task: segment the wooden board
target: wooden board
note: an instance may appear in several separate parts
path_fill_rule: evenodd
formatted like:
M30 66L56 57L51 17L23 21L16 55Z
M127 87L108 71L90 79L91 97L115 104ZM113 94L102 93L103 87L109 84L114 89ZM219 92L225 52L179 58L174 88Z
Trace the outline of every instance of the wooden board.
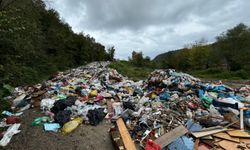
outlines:
M239 143L240 142L239 138L235 137L231 137L231 136L224 132L220 132L220 133L213 134L214 137L220 138L226 140L233 141L234 142L238 142Z
M212 140L214 138L210 135L208 136L201 137L201 139L206 140Z
M241 143L250 144L250 138L240 138L240 141Z
M215 147L215 140L214 139L212 140L205 140L201 139L200 142L199 146L201 144L205 144L207 146L211 147Z
M250 138L250 136L247 132L240 130L233 130L231 131L227 131L227 132L230 136L237 137Z
M221 132L228 130L225 128L222 129L216 129L207 131L193 132L192 133L193 136L197 138L198 138L210 135Z
M214 137L214 142L217 143L223 140L223 139L218 138Z
M210 127L201 129L199 132L204 131L209 131L217 129L223 129L223 127L221 126L213 126L215 127Z
M187 133L188 131L185 127L181 125L181 126L178 127L174 129L167 133L166 133L162 136L155 140L155 143L160 145L161 147L162 148L163 148L172 142L179 137Z
M226 150L237 150L238 148L237 149L238 144L237 143L226 140L221 140L223 141L218 142L220 146L221 147Z
M198 150L200 140L198 139L196 139L195 142L194 146L194 150Z
M126 127L122 118L120 118L116 121L118 129L121 135L122 139L123 142L126 150L136 150L135 144L134 143Z

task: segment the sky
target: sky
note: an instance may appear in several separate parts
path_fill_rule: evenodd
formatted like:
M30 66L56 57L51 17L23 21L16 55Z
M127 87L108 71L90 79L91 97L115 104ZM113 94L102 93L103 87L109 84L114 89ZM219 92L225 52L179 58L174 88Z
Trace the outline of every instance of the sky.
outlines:
M172 50L183 48L186 45L204 39L209 43L214 42L216 37L228 29L232 28L238 24L243 23L250 26L250 0L52 0L48 2L48 7L57 10L62 20L67 23L72 27L73 31L77 33L82 32L88 34L96 39L96 41L102 44L107 48L114 46L116 50L115 53L115 57L119 59L127 59L131 55L132 51L142 51L144 56L148 56L152 59L159 54Z

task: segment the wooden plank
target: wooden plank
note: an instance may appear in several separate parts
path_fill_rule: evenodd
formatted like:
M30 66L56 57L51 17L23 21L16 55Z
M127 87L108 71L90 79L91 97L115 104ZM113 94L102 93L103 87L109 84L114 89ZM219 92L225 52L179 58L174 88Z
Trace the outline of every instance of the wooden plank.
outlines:
M120 149L125 149L123 142L121 138L121 136L118 130L117 131L115 127L115 130L114 128L110 130L110 134L112 138L113 146L114 144L115 149L119 150Z
M248 138L240 138L240 141L241 143L250 144L250 139Z
M215 136L214 141L216 143L217 143L223 140L224 139L216 138Z
M213 137L210 135L208 136L201 137L202 140L213 140Z
M198 139L196 139L195 142L194 146L194 150L198 150L200 140Z
M238 144L237 143L225 140L221 140L223 141L218 142L220 146L221 147L226 150L237 150L238 148Z
M209 131L217 129L223 129L223 127L221 126L216 126L212 127L204 128L199 131L196 132L206 131Z
M167 133L166 133L162 136L155 140L155 143L160 145L161 147L162 148L163 148L172 142L179 137L187 133L188 131L185 127L181 125L181 126L178 127L174 129Z
M205 140L201 139L200 142L199 146L201 144L205 144L207 146L211 147L215 147L215 140Z
M220 133L213 134L214 137L220 138L226 140L233 141L234 142L238 142L239 143L240 142L239 138L235 137L231 137L231 136L224 132L220 132Z
M250 138L250 136L247 132L240 130L233 130L231 131L227 131L227 133L231 136L236 137L249 138Z
M122 118L120 118L116 121L118 129L121 135L122 139L123 142L126 150L136 150L135 144L134 143L126 127Z
M217 129L206 131L192 132L192 135L196 137L197 138L198 138L210 135L221 132L228 130L229 129L224 128L222 129Z

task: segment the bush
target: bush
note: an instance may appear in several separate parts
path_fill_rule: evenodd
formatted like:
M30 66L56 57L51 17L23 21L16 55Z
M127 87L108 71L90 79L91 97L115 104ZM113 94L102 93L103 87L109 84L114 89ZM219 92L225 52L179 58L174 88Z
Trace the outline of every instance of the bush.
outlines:
M137 67L135 66L131 63L127 61L116 61L112 62L109 66L110 68L114 68L115 69L121 74L128 77L129 78L136 81L147 78L148 76L153 70L152 68L144 67Z

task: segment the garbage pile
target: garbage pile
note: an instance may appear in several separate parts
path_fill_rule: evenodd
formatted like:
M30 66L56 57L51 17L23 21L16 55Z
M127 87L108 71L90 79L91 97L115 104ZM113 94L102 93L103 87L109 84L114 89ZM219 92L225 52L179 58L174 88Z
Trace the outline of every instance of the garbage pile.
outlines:
M108 62L95 62L85 66L59 73L55 75L49 80L30 87L20 87L16 88L12 96L7 97L12 103L11 111L5 111L1 113L7 117L0 122L0 127L8 127L8 130L1 136L0 146L6 146L13 135L19 133L22 112L28 109L39 107L44 116L35 118L31 125L36 126L43 125L45 131L54 132L61 132L64 134L68 134L72 132L83 123L95 126L105 119L114 123L114 127L110 128L110 133L116 147L119 149L132 149L129 144L124 141L125 136L130 136L132 140L143 148L148 150L169 149L210 149L215 147L225 149L233 146L237 149L250 149L250 136L247 132L247 128L250 127L250 110L248 110L250 102L250 87L246 86L239 89L233 89L221 83L205 83L198 79L188 74L176 72L174 69L160 70L156 70L150 74L147 80L135 82L123 76L113 69L107 67Z

